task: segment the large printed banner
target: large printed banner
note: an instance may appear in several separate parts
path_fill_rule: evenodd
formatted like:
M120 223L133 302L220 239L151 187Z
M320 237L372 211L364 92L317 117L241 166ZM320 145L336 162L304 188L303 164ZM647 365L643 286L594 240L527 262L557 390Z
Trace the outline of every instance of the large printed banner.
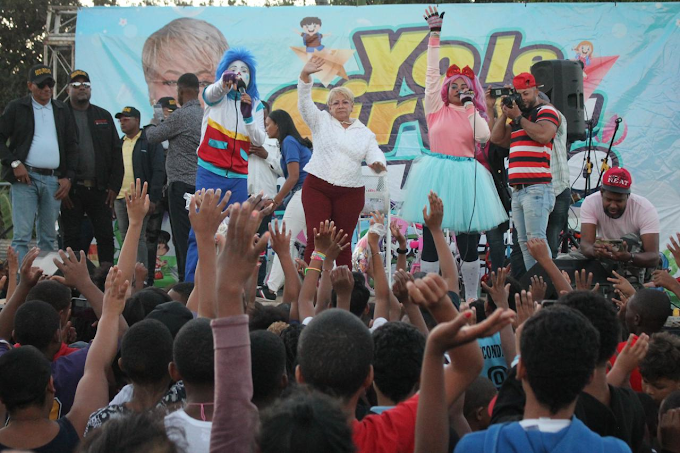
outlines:
M215 66L227 47L246 46L258 59L256 78L261 97L293 115L303 133L310 133L297 112L297 76L311 52L315 52L327 61L319 75L313 97L322 106L330 88L347 85L356 95L354 115L374 131L387 157L392 200L397 203L403 199L402 189L411 161L429 146L423 108L428 30L423 19L424 4L353 7L217 7L195 8L147 7L135 8L86 8L79 10L76 45L76 66L89 72L93 83L93 102L115 113L128 104L140 109L143 124L152 118L152 106L161 96L176 96L176 80L185 72L195 72L204 86L215 81ZM610 142L614 144L607 164L625 166L634 175L633 191L650 199L659 211L662 226L661 243L666 244L670 234L680 230L680 3L520 4L438 5L446 14L442 33L441 64L442 72L451 64L472 67L484 85L502 86L537 61L549 59L581 59L588 119L593 125L590 159L594 166L591 180L593 188ZM571 146L569 162L574 189L581 192L585 187L584 167L589 145L578 141ZM613 136L617 118L622 118L617 133Z

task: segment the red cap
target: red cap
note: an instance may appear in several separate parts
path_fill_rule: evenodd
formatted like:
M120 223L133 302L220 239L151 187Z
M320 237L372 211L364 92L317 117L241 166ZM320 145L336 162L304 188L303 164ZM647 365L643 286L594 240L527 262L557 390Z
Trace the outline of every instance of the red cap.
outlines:
M536 87L536 82L534 77L531 73L524 72L514 77L513 81L513 85L516 90L526 89L527 88Z
M628 170L620 167L613 167L606 171L603 177L602 186L605 190L618 193L631 194L632 177Z

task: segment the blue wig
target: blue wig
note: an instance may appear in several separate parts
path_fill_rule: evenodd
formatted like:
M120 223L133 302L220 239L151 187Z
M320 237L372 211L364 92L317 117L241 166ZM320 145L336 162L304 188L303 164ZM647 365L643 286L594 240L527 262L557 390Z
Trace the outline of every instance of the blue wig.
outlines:
M254 99L260 99L256 81L256 62L254 57L250 51L243 47L235 47L226 51L217 67L216 72L215 81L219 80L222 75L234 61L241 60L247 65L250 70L250 82L246 91L249 96Z

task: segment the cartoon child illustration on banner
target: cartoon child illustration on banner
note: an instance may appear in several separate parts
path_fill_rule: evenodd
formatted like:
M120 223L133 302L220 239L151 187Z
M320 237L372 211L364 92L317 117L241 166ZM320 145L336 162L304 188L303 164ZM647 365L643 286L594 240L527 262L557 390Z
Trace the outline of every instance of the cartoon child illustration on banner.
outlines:
M354 50L348 49L336 49L328 50L322 43L322 39L330 36L330 33L323 34L319 33L322 25L321 19L317 17L305 17L300 22L301 32L295 29L295 33L301 36L305 47L290 47L304 64L313 56L321 57L325 62L321 72L317 73L316 75L323 85L328 86L337 76L347 80L348 78L344 65L354 52Z

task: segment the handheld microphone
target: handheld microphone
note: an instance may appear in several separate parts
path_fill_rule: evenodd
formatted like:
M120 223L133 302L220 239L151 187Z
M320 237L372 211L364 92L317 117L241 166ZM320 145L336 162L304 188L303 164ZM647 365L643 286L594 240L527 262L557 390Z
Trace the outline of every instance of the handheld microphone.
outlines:
M237 84L237 88L239 92L239 93L244 94L246 93L246 86L245 82L241 79L238 79Z

